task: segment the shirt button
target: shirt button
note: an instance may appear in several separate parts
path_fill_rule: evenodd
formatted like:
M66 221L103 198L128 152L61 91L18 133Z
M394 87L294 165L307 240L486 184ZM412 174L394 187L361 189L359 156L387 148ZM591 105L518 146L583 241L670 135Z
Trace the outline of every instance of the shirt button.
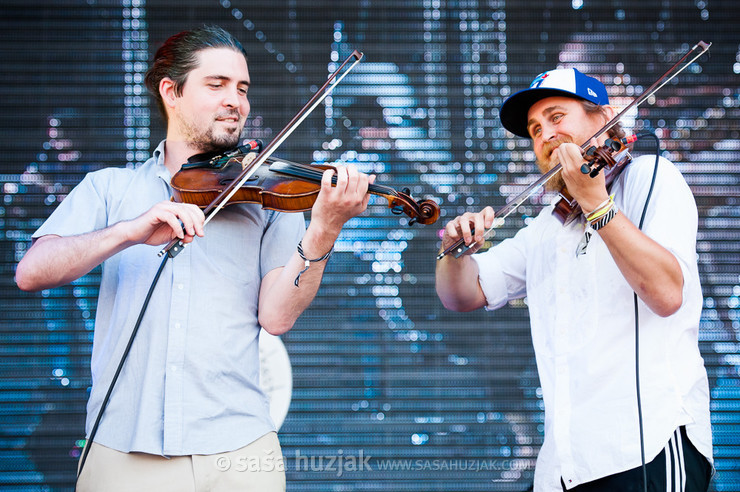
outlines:
M178 289L181 290L184 288L184 285L181 283L177 285Z
M174 326L176 329L180 329L181 325L179 322L177 324L176 322Z
M171 371L176 372L177 372L178 369L176 365L171 365L170 368Z

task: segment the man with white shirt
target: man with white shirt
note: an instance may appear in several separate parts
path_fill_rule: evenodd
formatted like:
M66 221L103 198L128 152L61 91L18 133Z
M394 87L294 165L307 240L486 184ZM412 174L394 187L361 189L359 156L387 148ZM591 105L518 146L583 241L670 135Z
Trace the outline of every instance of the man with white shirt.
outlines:
M471 255L484 244L483 232L494 224L494 212L490 207L455 218L446 225L442 243L443 251L462 238L471 247L460 259L448 254L437 263L436 290L445 307L458 311L499 308L512 299L526 297L530 313L531 329L545 407L545 437L535 472L534 491L662 491L669 490L706 491L711 473L712 448L707 374L697 344L702 301L696 255L697 210L691 191L676 167L665 159L647 155L636 158L607 186L603 171L594 179L580 170L584 160L580 145L585 143L615 115L603 83L572 68L548 71L535 78L530 87L511 96L503 104L500 115L503 126L516 135L531 139L539 167L544 174L559 162L563 169L552 188L567 191L584 211L579 218L563 224L548 206L515 236L478 255ZM625 133L617 126L607 136L620 139ZM606 134L590 145L604 145Z

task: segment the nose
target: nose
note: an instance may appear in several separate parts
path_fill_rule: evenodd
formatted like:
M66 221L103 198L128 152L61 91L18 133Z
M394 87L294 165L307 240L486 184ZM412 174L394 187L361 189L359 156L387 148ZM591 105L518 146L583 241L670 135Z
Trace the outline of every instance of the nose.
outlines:
M557 135L556 127L548 123L543 124L541 129L543 141L549 141L554 139Z
M225 92L224 98L222 104L226 107L231 108L235 108L239 106L239 98L237 92L234 90L230 90Z

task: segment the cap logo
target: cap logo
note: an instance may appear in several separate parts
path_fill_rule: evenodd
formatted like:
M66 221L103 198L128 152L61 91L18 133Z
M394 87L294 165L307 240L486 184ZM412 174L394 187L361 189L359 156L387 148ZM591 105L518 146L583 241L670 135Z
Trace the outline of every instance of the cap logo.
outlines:
M590 88L587 88L587 90L588 94L595 98L598 98L597 94Z
M532 82L530 86L530 88L536 88L540 86L543 82L545 78L547 78L549 74L545 72L536 77Z

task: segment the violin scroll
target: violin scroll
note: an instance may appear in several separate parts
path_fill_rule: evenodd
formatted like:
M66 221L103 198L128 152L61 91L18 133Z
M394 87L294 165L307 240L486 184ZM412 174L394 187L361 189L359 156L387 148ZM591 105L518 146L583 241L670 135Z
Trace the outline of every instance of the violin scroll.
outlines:
M590 146L584 153L584 157L587 161L581 167L582 174L589 174L592 178L597 176L600 171L605 167L610 168L617 164L614 155L623 149L628 145L636 141L637 135L632 135L618 140L606 139L605 144L601 147Z
M423 220L411 219L425 225L434 223L438 218L440 214L440 210L439 205L435 202L429 199L419 202L420 216Z
M417 203L411 197L410 188L405 188L400 192L395 192L391 194L385 195L388 199L391 212L396 215L405 214L410 217L409 226L417 223L427 225L436 222L440 214L440 208L438 204L432 200L427 199Z

